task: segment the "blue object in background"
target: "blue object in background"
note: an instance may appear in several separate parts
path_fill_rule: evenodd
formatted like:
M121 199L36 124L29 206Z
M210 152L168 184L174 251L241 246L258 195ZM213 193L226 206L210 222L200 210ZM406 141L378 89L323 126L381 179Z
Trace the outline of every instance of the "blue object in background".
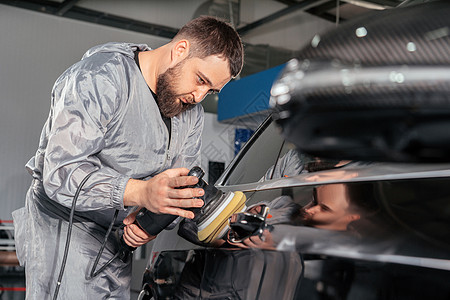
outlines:
M236 128L235 131L235 142L234 149L235 149L234 153L235 157L239 151L240 151L243 145L247 142L254 132L253 130L242 128Z
M235 120L263 112L267 112L269 108L270 91L273 83L278 77L279 74L285 66L283 63L282 65L257 73L245 77L241 79L229 82L222 90L219 94L218 107L218 121L228 123L236 123Z

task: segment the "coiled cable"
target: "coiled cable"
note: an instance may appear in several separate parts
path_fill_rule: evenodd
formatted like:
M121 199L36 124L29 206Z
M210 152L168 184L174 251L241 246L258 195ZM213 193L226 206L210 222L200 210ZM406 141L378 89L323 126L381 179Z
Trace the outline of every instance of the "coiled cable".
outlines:
M53 300L56 300L58 295L62 279L64 273L67 260L70 243L72 229L76 203L82 188L86 182L91 176L96 171L92 171L92 172L85 176L83 180L81 182L73 198L72 203L69 220L69 223L67 233L66 241L63 258L57 282L56 288L54 293Z

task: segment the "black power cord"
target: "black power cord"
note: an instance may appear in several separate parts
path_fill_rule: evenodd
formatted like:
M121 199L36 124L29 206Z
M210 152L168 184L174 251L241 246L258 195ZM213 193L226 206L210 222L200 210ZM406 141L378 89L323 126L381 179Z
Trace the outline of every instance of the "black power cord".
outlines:
M71 234L73 224L73 220L75 211L76 202L78 198L82 188L86 182L91 176L95 171L94 171L85 176L85 177L81 182L73 198L72 203L71 209L67 234L65 247L64 254L57 282L56 288L54 293L53 300L56 300L57 298L63 275L65 270L65 266L67 261L68 252L70 244Z
M53 298L53 300L56 300L58 295L67 260L68 252L70 244L73 221L75 211L76 203L82 188L86 182L95 171L93 171L86 176L81 182L73 198L72 203L70 215L64 254L58 279L56 287ZM112 220L104 239L104 240L93 265L89 275L91 279L95 277L100 273L115 259L119 256L120 252L118 252L107 262L102 266L99 270L95 271L102 253L106 245L109 236L111 232L120 210L116 210Z
M105 247L107 242L107 240L112 230L114 224L117 218L117 217L119 210L116 210L112 221L105 236L103 243L98 253L89 275L91 279L95 277L105 269L112 261L118 257L120 253L119 251L106 263L97 271L95 272L97 265Z

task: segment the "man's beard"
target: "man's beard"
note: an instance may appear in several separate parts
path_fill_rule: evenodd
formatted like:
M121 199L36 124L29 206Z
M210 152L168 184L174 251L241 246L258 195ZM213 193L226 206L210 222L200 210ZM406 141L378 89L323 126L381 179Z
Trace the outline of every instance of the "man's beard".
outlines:
M300 222L303 226L313 227L315 223L312 219L312 216L308 213L302 208L300 211L300 216L299 214L298 218Z
M312 216L306 212L304 208L300 208L297 212L298 213L293 214L292 217L291 221L292 225L297 226L301 226L314 227L315 223L312 219Z
M182 96L181 94L177 94L174 89L174 85L180 81L180 71L185 61L185 59L173 67L167 70L162 74L161 73L158 77L156 89L157 97L157 104L159 108L162 115L166 117L171 118L185 111L190 109L197 104L193 104L185 103L178 99L178 98Z

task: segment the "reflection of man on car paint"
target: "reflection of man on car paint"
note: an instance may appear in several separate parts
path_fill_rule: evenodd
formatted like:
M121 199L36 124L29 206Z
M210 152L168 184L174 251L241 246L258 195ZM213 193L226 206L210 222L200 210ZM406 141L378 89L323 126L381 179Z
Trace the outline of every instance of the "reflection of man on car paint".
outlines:
M301 225L315 228L336 231L349 231L349 224L361 218L362 210L355 202L350 200L348 191L349 187L343 184L330 184L317 187L314 189L312 201L303 207L296 210L295 214L290 213L291 223L297 223L298 220ZM242 243L232 243L242 248L261 248L272 249L276 246L273 241L271 231L265 230L261 236L256 235L243 240ZM282 206L273 207L270 212L270 218L280 218L279 214L287 214L286 206L294 207L292 201L289 197L285 197L281 197L273 201L282 200L284 202ZM267 204L271 206L272 202ZM291 200L286 201L287 198Z
M305 206L301 208L288 197L282 196L266 204L271 208L271 216L279 214L280 222L275 222L279 224L286 223L296 223L297 220L302 225L322 229L338 231L347 231L350 223L361 218L360 212L362 211L358 206L351 202L348 191L348 187L343 184L330 184L317 187L313 192L313 200ZM302 173L313 173L326 170L340 168L353 162L346 160L326 160L301 154L295 149L291 149L284 155L278 159L277 163L267 170L261 181L298 175ZM243 248L255 247L262 248L266 247L273 248L272 235L269 230L265 230L262 235L256 235L243 240L242 243L232 243ZM342 175L335 172L329 174L320 172L319 174L312 174L313 177L306 179L312 179L317 180L316 176L331 176L336 179L336 175L342 178ZM359 197L366 193L361 194L362 189L357 189L356 196ZM354 177L357 173L350 173L350 177ZM290 218L291 222L286 222L286 217Z
M302 208L302 218L304 226L310 226L323 229L345 231L350 223L361 218L357 208L349 199L346 186L343 184L332 184L317 187L314 191L314 196L312 201Z

